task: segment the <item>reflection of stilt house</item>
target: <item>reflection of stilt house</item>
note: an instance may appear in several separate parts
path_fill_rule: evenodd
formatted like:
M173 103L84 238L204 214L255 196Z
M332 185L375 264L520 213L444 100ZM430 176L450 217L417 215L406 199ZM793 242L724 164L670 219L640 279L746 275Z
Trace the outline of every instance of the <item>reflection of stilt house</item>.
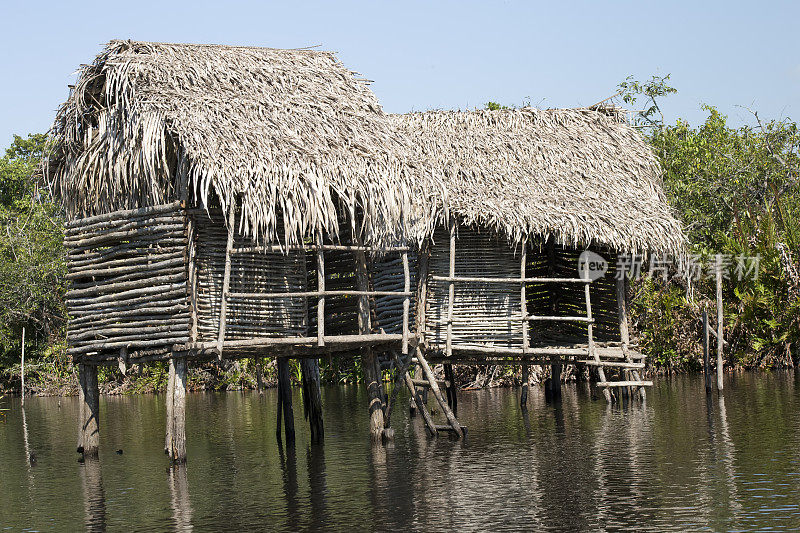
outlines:
M554 363L556 371L564 360L597 367L607 398L611 387L648 385L636 373L643 365L641 358L629 344L623 281L615 282L615 260L618 253L681 253L684 241L681 227L668 209L660 184L658 163L640 134L615 115L586 109L564 110L524 110L416 113L394 117L401 131L413 138L421 156L445 173L451 218L436 229L420 255L418 334L428 360L447 363L522 362L525 376L528 364ZM578 275L578 256L587 248L609 259L609 272L595 282Z
M319 407L317 356L333 351L361 349L371 388L379 387L373 348L407 350L412 288L404 232L413 184L424 187L423 178L403 163L408 144L394 129L365 82L358 79L327 52L112 41L93 64L83 67L78 83L56 118L49 169L67 212L66 242L70 281L68 351L79 365L85 405L80 445L89 453L97 449L97 365L171 361L167 446L175 459L183 459L183 400L187 359L278 355L288 377L284 356L303 357L304 379L311 379L312 438L321 438L321 418L315 428L313 410ZM398 265L399 270L370 268L373 259Z

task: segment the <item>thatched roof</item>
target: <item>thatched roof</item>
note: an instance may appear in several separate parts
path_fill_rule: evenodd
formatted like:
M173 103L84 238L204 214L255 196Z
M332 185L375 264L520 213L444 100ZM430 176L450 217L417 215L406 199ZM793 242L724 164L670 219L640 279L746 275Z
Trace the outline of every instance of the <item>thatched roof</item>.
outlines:
M335 235L337 204L349 212L363 212L363 238L372 243L401 238L410 206L411 186L426 188L432 179L409 162L408 141L393 128L365 80L359 79L329 52L220 46L111 41L91 65L83 66L76 86L59 111L51 133L56 145L47 168L70 218L185 199L206 207L215 196L223 208L236 199L242 203L244 230L259 237L276 238L281 212L287 241L295 243L321 229Z
M683 254L685 239L681 226L667 205L660 181L660 166L642 135L624 122L618 114L581 109L560 109L544 110L523 108L506 110L434 111L393 116L398 128L413 139L420 155L445 171L450 211L466 223L489 226L517 241L524 235L555 238L561 244L583 246L591 244L608 246L619 251Z

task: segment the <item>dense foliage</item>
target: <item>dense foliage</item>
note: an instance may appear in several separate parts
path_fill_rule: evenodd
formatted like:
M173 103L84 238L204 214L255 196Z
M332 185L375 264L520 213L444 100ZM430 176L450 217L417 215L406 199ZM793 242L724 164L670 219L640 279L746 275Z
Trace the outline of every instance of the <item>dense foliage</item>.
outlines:
M787 120L762 122L756 113L752 113L752 124L736 128L730 127L725 116L712 107L705 107L708 115L703 125L694 128L682 120L671 126L651 119L646 133L661 162L664 172L664 187L670 203L685 225L690 243L690 260L706 266L690 284L683 278L667 285L652 279L639 283L634 305L644 347L662 365L669 367L690 367L697 364L700 353L700 314L702 305L713 309L715 283L707 268L717 254L722 254L726 276L723 282L726 348L729 362L749 367L791 366L797 360L800 334L800 280L797 273L800 256L800 158L800 134L795 123ZM757 258L758 273L737 270L739 258ZM655 89L656 97L670 93Z
M46 146L46 137L42 135L30 135L26 138L16 136L0 162L0 369L8 373L19 360L22 330L25 326L28 353L35 359L44 354L50 365L62 359L59 341L63 336L65 321L63 298L65 293L65 267L62 244L63 236L63 222L39 170L39 164Z

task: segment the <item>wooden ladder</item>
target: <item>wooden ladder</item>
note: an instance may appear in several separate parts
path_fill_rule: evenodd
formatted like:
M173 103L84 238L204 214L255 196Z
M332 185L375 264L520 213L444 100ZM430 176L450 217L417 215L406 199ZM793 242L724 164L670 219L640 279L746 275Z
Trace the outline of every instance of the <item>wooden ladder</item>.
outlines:
M654 385L652 381L641 380L639 370L644 368L643 355L632 353L629 346L629 334L627 326L627 307L625 301L625 279L617 279L617 294L622 358L606 352L601 353L594 344L593 333L593 325L590 290L590 283L585 284L585 297L587 320L588 352L589 360L577 361L597 368L600 381L595 385L603 389L603 393L607 401L611 403L615 399L610 389L626 387L639 392L642 399L645 400L645 392L642 387ZM608 380L605 373L605 368L615 368L620 369L624 379L613 381Z
M413 378L406 368L403 378L412 395L413 399L425 422L427 428L432 435L436 435L439 431L450 431L458 438L463 438L466 430L458 421L448 402L443 395L438 382L429 364L423 355L421 349L417 346L414 357L410 361L419 370L414 373L421 378ZM425 404L422 392L427 389L432 393L447 421L447 425L439 425L435 424Z

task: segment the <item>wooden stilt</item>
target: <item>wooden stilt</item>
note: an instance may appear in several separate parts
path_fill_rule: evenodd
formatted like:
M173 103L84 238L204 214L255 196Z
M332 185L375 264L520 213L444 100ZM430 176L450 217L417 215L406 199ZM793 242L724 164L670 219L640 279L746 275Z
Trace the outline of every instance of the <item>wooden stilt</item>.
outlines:
M367 388L370 437L375 441L380 441L384 426L383 396L381 388L380 375L376 366L376 356L372 348L368 346L362 349L362 366ZM369 276L367 266L366 255L363 250L354 251L357 290L362 291L369 291ZM370 303L369 296L363 295L358 298L358 324L359 334L370 334L372 329L371 324Z
M174 374L174 378L172 390L172 411L171 418L167 419L167 433L170 439L168 445L169 456L173 463L181 464L186 462L186 374L187 372L186 357L172 357L169 362L170 366L170 375Z
M457 417L458 402L457 399L457 389L452 364L447 363L444 366L446 390L448 404Z
M175 367L171 358L168 364L168 379L165 402L166 419L165 420L165 434L164 453L169 455L171 450L173 437L173 423L174 401L175 379Z
M561 397L561 380L562 362L560 356L554 356L551 360L551 394L553 399L557 399Z
M287 358L281 357L277 359L278 386L279 406L278 412L279 420L277 428L277 437L279 442L281 440L280 429L280 417L281 409L283 412L283 421L286 446L292 445L295 441L295 435L290 376L289 367L289 362Z
M315 358L303 358L301 362L302 376L302 384L304 407L304 415L309 421L311 433L311 444L317 444L323 442L324 438L324 430L320 384L320 380L319 361Z
M527 404L529 389L529 383L530 379L529 374L529 365L523 362L522 367L522 385L521 389L520 402L522 406L526 406Z
M81 415L78 442L78 451L86 457L97 457L99 449L99 391L96 365L79 364L80 395L81 405L80 411Z
M703 364L705 383L706 394L711 394L713 387L710 365L709 332L708 313L705 307L702 312L702 327L703 359Z
M527 319L527 305L526 284L521 282L520 297L520 311L522 323L522 349L523 353L522 376L522 386L520 402L524 407L527 403L529 382L529 368L526 362L529 348L529 323ZM527 237L522 240L521 249L520 276L522 279L526 278L527 256Z

